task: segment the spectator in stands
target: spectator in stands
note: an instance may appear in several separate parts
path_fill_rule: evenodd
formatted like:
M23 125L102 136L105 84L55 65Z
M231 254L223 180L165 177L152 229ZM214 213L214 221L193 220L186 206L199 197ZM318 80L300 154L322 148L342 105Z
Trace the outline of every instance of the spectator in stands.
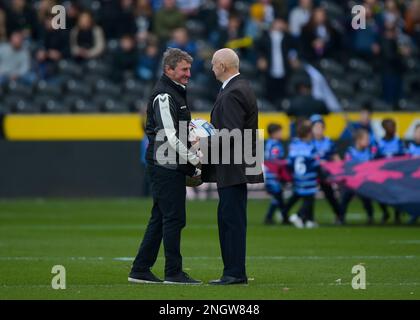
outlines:
M302 51L306 60L313 62L325 57L334 57L340 48L339 40L339 36L336 30L331 25L323 8L316 8L313 13L308 23L303 27L301 37Z
M137 49L135 39L130 33L121 37L119 41L119 45L118 49L114 52L113 57L113 76L114 80L119 81L123 80L125 78L134 76L138 62L139 57L139 53Z
M35 80L32 72L31 74L31 61L29 49L24 46L24 31L14 31L10 36L10 42L0 44L0 85L8 81L19 81L25 83L31 83Z
M413 40L416 44L419 49L420 47L420 0L412 0L409 5L406 11L405 16L405 31L411 36Z
M380 47L379 43L380 39L380 27L373 15L372 10L369 6L366 6L366 29L353 30L353 48L355 52L359 57L371 62L375 59L380 52Z
M266 87L266 97L273 103L278 103L285 95L286 80L290 71L289 56L292 49L293 51L293 45L291 37L287 31L287 24L285 20L277 17L272 24L270 30L264 33L257 43L258 58L257 63L257 68L265 75Z
M6 19L6 14L4 10L0 7L0 43L6 41L7 39Z
M300 37L302 29L309 21L311 16L312 10L313 5L312 0L299 0L299 6L295 7L290 13L289 18L290 33L295 37Z
M25 39L37 39L37 34L38 24L36 15L34 11L31 6L27 4L25 0L11 0L10 5L6 13L6 27L8 36L10 36L13 32L18 31L23 31L23 35Z
M402 97L402 86L403 82L402 77L404 71L403 59L405 54L407 57L410 53L406 50L402 50L397 41L397 26L393 23L386 23L383 37L381 40L381 67L383 86L383 99L389 104L393 106L397 106L399 101Z
M38 24L41 29L44 25L46 19L50 19L49 18L52 13L52 10L53 6L57 4L57 0L40 0L36 8L37 10L36 14L38 20Z
M54 30L52 27L52 22L53 16L51 15L44 19L43 27L40 32L40 41L39 48L36 53L37 68L38 74L41 79L47 79L54 75L57 63L62 59L70 57L69 38L69 32L65 29Z
M263 30L266 26L264 22L264 8L262 4L260 3L255 3L250 6L249 13L249 18L246 20L245 25L245 31L244 29L245 36L251 37L253 39L257 39L260 37Z
M219 42L216 47L231 47L228 42L234 41L240 39L244 37L243 26L241 17L237 14L231 14L229 17L228 21L228 25L226 29L222 29L219 34Z
M308 118L314 114L325 115L329 113L329 111L327 107L323 101L318 99L313 98L311 93L312 87L310 82L302 80L301 82L297 83L297 90L298 94L290 100L290 106L286 113L290 116L293 116L297 118Z
M190 19L196 18L199 12L200 5L202 4L203 0L177 0L177 5L180 10L184 15Z
M71 30L70 37L70 43L71 53L73 57L77 60L81 61L96 58L100 56L103 52L105 48L105 39L103 30L100 26L96 25L93 19L91 14L88 12L84 12L80 14L78 21L77 26Z
M148 38L151 27L153 15L153 11L149 0L137 0L135 8L135 14L137 29L137 40L140 46L145 46Z
M158 40L153 37L149 37L148 43L145 49L143 54L141 55L137 69L137 74L140 79L146 81L154 81L156 77L157 70L159 65L159 51Z
M81 12L82 11L80 7L77 3L73 1L68 1L70 2L67 2L65 7L66 9L66 24L68 29L71 30L76 26L78 19L79 16Z
M263 6L264 12L264 16L263 20L266 26L270 26L273 22L275 18L275 12L274 8L272 4L272 0L257 0L257 2L261 4Z
M123 35L128 34L135 35L137 31L137 27L134 12L134 0L103 0L102 3L99 16L100 20L99 23L103 28L105 35L106 39L120 39Z
M178 28L173 31L172 36L170 40L167 44L167 47L172 48L177 48L182 50L186 52L194 59L191 68L192 74L195 74L199 72L203 69L204 62L198 55L198 50L197 45L195 41L189 39L188 32L186 28Z
M176 0L163 0L163 7L155 13L153 24L154 24L154 32L163 45L170 37L172 30L185 26L185 18L181 11L177 8L176 4Z

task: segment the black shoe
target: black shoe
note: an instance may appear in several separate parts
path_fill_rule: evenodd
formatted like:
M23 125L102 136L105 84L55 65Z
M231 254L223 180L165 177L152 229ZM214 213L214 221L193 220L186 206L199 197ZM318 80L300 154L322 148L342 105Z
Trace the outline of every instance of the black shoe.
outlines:
M156 277L151 271L146 271L148 272L130 272L128 279L129 282L136 283L143 283L145 284L150 283L162 283L163 281Z
M169 277L165 277L165 279L164 283L167 284L178 284L193 285L202 284L202 281L191 278L187 273L183 272L180 273L174 276Z
M222 278L217 280L213 280L208 283L211 285L226 285L243 284L247 284L248 282L247 278L237 278L229 276L223 276Z
M281 224L286 226L287 224L287 226L292 224L291 223L287 218L287 220L283 220Z

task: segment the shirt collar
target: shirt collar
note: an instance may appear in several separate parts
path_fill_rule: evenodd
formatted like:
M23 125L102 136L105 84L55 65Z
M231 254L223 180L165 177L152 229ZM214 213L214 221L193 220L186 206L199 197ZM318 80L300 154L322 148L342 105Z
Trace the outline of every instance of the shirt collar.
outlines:
M240 74L239 72L229 78L223 82L222 87L222 89L224 89L230 81L232 79Z
M186 90L186 86L173 80L170 81L174 82L176 85L180 86L185 90Z

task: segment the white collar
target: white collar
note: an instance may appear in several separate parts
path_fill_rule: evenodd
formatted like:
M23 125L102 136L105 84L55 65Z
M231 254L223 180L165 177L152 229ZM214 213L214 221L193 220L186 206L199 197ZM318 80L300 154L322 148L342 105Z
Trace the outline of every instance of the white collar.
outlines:
M172 81L176 84L180 86L185 90L186 88L186 86L173 80L170 81Z
M230 80L239 75L240 74L239 72L235 74L223 82L222 86L222 90L223 89L226 87Z

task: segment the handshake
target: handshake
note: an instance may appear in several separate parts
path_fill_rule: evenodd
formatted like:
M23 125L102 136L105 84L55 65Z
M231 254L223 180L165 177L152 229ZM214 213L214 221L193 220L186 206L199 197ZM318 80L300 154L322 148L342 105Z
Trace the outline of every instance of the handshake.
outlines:
M188 139L191 144L190 151L195 154L200 159L204 156L200 148L200 138L205 138L211 136L215 134L215 129L212 124L202 119L192 119L189 125ZM186 181L186 185L190 187L195 187L200 185L203 183L201 177L201 163L199 162L196 167L194 174L191 176L187 176Z

